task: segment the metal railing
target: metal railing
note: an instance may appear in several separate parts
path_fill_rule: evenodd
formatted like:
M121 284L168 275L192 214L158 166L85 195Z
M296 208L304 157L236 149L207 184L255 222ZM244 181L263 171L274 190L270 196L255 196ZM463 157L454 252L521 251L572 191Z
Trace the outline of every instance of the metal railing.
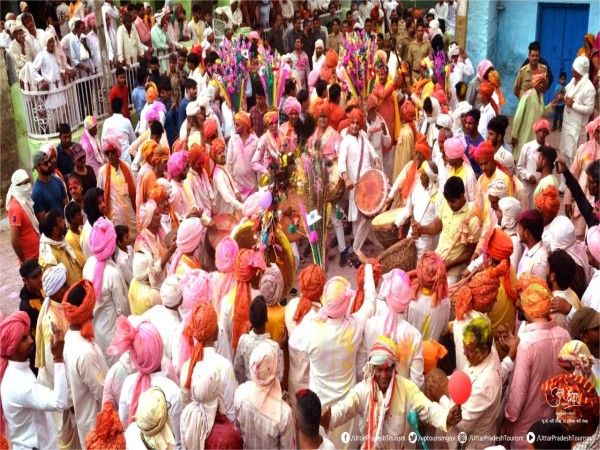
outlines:
M102 73L96 73L78 78L72 81L55 83L46 91L36 90L36 86L24 86L21 90L24 106L28 136L35 139L46 139L58 136L57 127L60 123L67 123L73 131L82 126L85 117L91 115L101 119L110 115L110 106L108 100L109 89L116 83L116 69L111 69L112 86L104 86ZM133 107L131 93L137 84L137 74L139 62L126 67L126 80L129 92L129 107ZM168 66L169 52L164 52L158 55L162 74Z

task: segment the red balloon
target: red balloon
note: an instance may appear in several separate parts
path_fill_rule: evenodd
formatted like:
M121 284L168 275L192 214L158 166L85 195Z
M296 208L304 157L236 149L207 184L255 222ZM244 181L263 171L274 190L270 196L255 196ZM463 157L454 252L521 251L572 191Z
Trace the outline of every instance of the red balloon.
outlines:
M452 400L455 404L460 405L464 404L468 399L471 393L472 385L471 381L468 375L462 371L456 370L450 377L448 383L448 389L449 395Z

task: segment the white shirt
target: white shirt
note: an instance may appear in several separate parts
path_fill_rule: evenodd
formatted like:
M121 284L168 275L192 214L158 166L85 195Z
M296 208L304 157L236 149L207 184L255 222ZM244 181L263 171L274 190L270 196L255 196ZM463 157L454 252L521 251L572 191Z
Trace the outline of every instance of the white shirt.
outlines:
M371 122L367 122L367 133L369 137L370 142L376 151L381 161L383 161L383 149L390 146L391 142L390 130L388 130L384 120L381 115L377 113L375 119ZM386 135L383 134L383 129L384 125L386 129Z
M125 118L121 113L114 113L105 120L102 129L102 133L101 140L104 140L107 131L115 128L119 131L122 132L125 137L121 142L121 159L129 160L129 146L136 138L133 128L129 119Z
M461 116L465 114L473 108L471 104L465 100L464 101L458 102L452 110L451 115L453 122L452 130L455 137L458 137L459 134L462 134L462 127Z
M593 270L592 277L588 286L581 299L582 306L586 306L594 309L600 313L600 295L597 294L600 292L600 270L596 269L591 269Z
M85 442L86 437L96 424L96 417L102 406L103 389L104 379L108 368L100 347L94 342L90 342L82 336L80 331L69 330L66 334L63 352L67 377L73 402L78 433L80 442Z
M51 415L47 412L65 410L68 406L68 390L64 363L54 363L55 384L54 390L37 383L34 375L29 366L29 361L19 362L9 360L0 388L3 412L7 427L6 435L14 450L37 448L42 449L52 449L57 448L54 424Z
M539 277L545 280L549 272L548 257L548 253L541 240L531 248L526 248L524 251L518 266L517 275L518 276L522 273L530 273Z
M486 105L482 105L480 108L480 120L478 126L478 131L484 139L487 139L487 127L489 122L492 118L496 116L496 114L492 105L491 102Z
M132 24L130 33L128 33L124 25L121 25L117 30L116 38L117 42L117 57L119 62L129 64L133 64L137 62L138 58L143 56L145 47L141 42L135 26Z
M179 337L176 331L181 323L181 319L177 311L168 308L163 305L156 305L151 308L142 314L142 318L147 320L155 326L161 337L164 348L164 356L171 359L172 340Z
M442 1L441 4L438 1L435 5L434 9L436 13L437 17L437 19L442 19L446 20L448 15L448 4L444 1Z
M432 307L431 302L432 297L421 292L416 301L411 301L408 310L407 318L408 322L421 332L423 340L434 339L439 341L441 335L445 332L450 315L451 304L449 298L442 299L435 307Z
M116 21L119 17L119 12L116 6L110 4L105 1L101 8L101 12L105 25L107 17L109 18L110 22L109 26L104 28L109 61L110 60L113 60L116 50Z
M574 103L572 107L565 106L563 120L563 125L559 148L570 160L574 157L579 144L579 139L585 135L584 127L588 122L589 116L593 112L595 99L596 88L589 79L587 73L575 84L574 78L565 86L566 96L573 98Z
M119 358L112 356L107 356L106 351L111 342L117 327L117 316L122 315L129 316L128 287L118 267L111 259L106 261L104 269L102 283L102 298L96 301L94 309L93 322L95 337L95 341L103 352L108 363L112 365ZM82 273L83 278L93 282L93 276L97 261L96 256L91 256L85 263Z
M234 184L231 176L223 166L217 166L213 173L213 188L216 210L223 213L233 214L237 211L241 211L243 204L236 198L236 194L239 194Z
M454 110L456 106L459 102L456 96L456 89L455 87L458 82L464 81L466 77L471 77L474 73L474 69L472 63L468 57L464 61L460 61L460 56L458 62L450 67L449 80L451 92L450 105L450 109Z
M169 405L168 414L171 421L171 426L178 448L180 448L180 419L183 408L183 404L181 398L181 392L177 384L170 379L162 372L150 373L150 387L158 387L164 392L166 400ZM134 387L138 377L138 372L134 372L125 378L121 391L119 402L119 416L123 424L128 424L129 410Z
M43 44L42 39L45 33L44 30L36 28L36 36L31 35L27 30L26 33L26 41L28 41L35 50L36 55L42 51L47 47Z
M525 205L522 205L524 211L532 206L533 194L536 185L532 185L529 181L529 179L533 174L539 182L539 175L536 169L540 145L535 139L526 143L522 146L519 158L517 162L516 169L517 176L522 182L524 189L524 193L523 198L527 198L529 204Z

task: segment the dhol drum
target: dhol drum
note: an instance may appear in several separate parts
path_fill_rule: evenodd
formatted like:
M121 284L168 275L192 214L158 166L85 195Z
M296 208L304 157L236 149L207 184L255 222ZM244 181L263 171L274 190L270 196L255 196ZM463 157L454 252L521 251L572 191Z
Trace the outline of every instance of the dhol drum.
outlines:
M385 204L389 190L389 185L386 176L382 171L375 169L370 169L363 174L355 185L355 200L358 210L364 215L368 217L374 217L382 210Z
M213 224L208 230L208 239L210 246L215 250L217 245L225 236L230 236L231 231L240 221L233 215L226 213L219 213L212 218Z
M416 254L416 248L415 241L411 236L396 243L382 252L377 258L382 266L382 272L386 273L395 268L398 268L407 272L415 269L417 261Z
M395 208L381 213L376 216L375 217L372 222L372 228L375 235L382 247L386 249L399 241L398 232L398 228L394 222L401 208Z

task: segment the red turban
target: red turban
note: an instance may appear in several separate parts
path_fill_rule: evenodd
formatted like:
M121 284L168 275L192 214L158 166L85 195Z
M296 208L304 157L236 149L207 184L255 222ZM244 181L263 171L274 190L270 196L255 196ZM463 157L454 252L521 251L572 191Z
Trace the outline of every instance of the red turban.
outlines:
M510 258L513 251L513 244L511 239L504 231L499 228L492 228L486 237L484 244L484 252L490 257L498 261Z
M420 154L424 156L425 160L429 160L431 157L431 150L424 136L419 134L417 137L417 141L415 145L415 152Z
M85 439L85 443L84 448L91 450L116 450L126 448L123 423L122 425L118 414L115 410L112 401L106 401L103 406L101 411L97 414L96 421L96 428L89 433Z
M494 87L490 82L483 80L480 84L479 92L482 97L487 99L491 99L492 96L494 91Z
M480 161L483 163L494 159L495 150L491 142L486 139L480 143L477 147L474 152L474 156L478 163Z
M8 364L8 359L15 354L25 334L29 333L31 324L29 317L24 311L17 311L5 318L0 324L0 383L2 380ZM5 435L6 427L2 406L0 402L0 434Z
M414 121L416 112L414 104L410 101L407 100L402 104L401 108L401 112L402 120L407 122L410 121Z
M538 194L535 198L535 205L538 210L545 216L555 216L558 214L560 207L560 199L559 192L555 185L549 185Z
M204 146L197 144L193 144L190 149L188 159L190 166L204 166L205 155Z
M188 340L191 347L193 344L193 350L184 387L189 389L191 385L191 379L196 362L203 360L203 354L204 342L216 335L218 330L218 318L212 303L201 301L196 306L188 323L183 332L184 338Z
M360 108L354 108L351 112L347 114L347 116L350 120L351 122L356 121L358 122L360 127L364 127L364 115Z
M217 122L215 119L209 118L211 119L206 119L203 124L203 129L204 139L207 140L211 139L217 136L217 131L218 127ZM240 121L239 120L236 114L236 120Z
M411 299L417 300L421 290L424 286L430 286L433 292L433 296L431 302L431 306L434 307L441 301L448 296L448 289L446 269L442 258L436 253L432 251L426 251L416 265L416 278L412 281L411 290L412 288Z
M328 66L327 64L323 64L320 70L319 77L323 80L328 83L333 75L333 69Z
M294 321L299 324L302 319L310 310L311 306L311 302L318 301L322 295L325 282L325 274L323 270L319 265L311 264L300 272L298 280L298 284L301 294L294 316Z
M497 267L489 267L483 271L475 274L471 280L454 294L453 298L455 309L457 319L462 320L467 313L472 310L479 311L491 303L496 301L500 283L499 279L506 273L510 265L505 258Z
M555 408L561 406L565 411L574 415L575 417L592 423L597 422L599 407L599 397L595 388L594 382L585 376L568 373L564 373L555 376L547 380L542 384L541 389L545 397L547 404Z
M361 264L356 273L357 284L357 288L354 302L353 307L351 312L353 313L359 310L362 305L364 301L365 265ZM383 274L382 271L382 266L378 260L374 258L368 258L368 263L372 265L374 281L376 286L379 282Z
M238 123L244 127L248 130L250 130L251 126L251 119L248 113L244 111L240 111L234 115L234 123Z
M251 301L251 280L255 277L259 270L266 270L266 266L262 253L249 249L240 249L237 254L234 264L234 277L236 281L236 293L233 318L233 325L232 346L236 351L240 336L246 332L247 328L249 309Z
M169 158L169 150L159 145L156 145L152 153L149 158L150 158L147 162L154 167L162 162L167 162Z
M93 284L89 280L83 279L71 286L64 296L62 302L65 317L70 325L77 325L81 327L81 335L90 342L93 342L94 336L94 331L92 323L92 318L96 300L94 288ZM84 288L85 294L82 302L79 306L71 305L67 300L72 291L80 287Z
M212 141L211 145L210 154L211 159L215 160L218 152L225 149L225 143L222 138L217 138Z
M539 130L546 129L549 133L551 129L549 121L543 118L542 118L535 122L535 123L532 128L534 132L541 131Z

